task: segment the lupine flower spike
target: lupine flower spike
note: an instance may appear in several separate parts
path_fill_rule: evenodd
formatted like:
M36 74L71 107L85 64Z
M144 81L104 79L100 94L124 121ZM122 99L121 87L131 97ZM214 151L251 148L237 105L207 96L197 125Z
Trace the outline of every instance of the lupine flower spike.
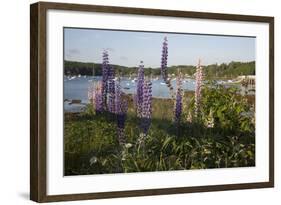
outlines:
M203 72L201 64L201 61L200 58L196 69L196 75L195 92L195 117L198 117L200 108L201 94L203 79Z
M103 109L107 110L107 98L108 86L107 81L108 83L109 66L109 60L108 53L105 49L103 52L102 59L103 57L102 66L102 99Z
M141 117L142 109L143 97L143 93L144 77L144 66L142 61L141 60L138 71L137 84L137 89L135 98L136 104L137 116L140 117Z
M95 84L91 83L88 88L88 99L90 103L93 103L93 99L94 85Z
M172 98L174 98L174 94L172 85L170 79L168 77L167 63L168 57L168 42L167 37L164 37L164 41L162 47L161 64L161 74L164 81L169 89L170 93Z
M107 102L108 111L112 113L115 113L115 72L113 67L111 65L108 70L108 87L107 85L108 91L108 104Z
M144 135L147 135L149 128L150 128L152 111L152 84L150 81L146 80L143 85L143 101L141 107L142 107L141 118L141 128Z
M161 73L162 77L164 80L165 82L168 76L167 69L168 50L168 46L167 37L164 37L164 41L162 47L161 65Z
M115 110L117 118L117 132L118 140L120 145L124 145L126 141L125 138L125 133L124 133L126 117L128 108L128 104L126 100L122 98L123 93L122 93L120 84L120 80L117 80L115 86Z
M102 112L103 111L102 96L102 82L98 81L94 87L92 95L92 99L94 110L95 108L96 113Z
M174 115L175 113L174 119L177 124L181 123L180 122L180 120L182 112L182 96L183 92L182 87L182 75L179 71L177 78L176 83L177 81L176 96L175 104Z

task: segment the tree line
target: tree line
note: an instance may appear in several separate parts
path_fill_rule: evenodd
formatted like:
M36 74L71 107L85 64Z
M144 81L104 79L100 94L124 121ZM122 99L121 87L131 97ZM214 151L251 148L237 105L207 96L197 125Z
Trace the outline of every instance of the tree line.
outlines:
M203 66L204 74L206 78L211 78L222 77L229 78L236 77L240 75L255 75L255 61L247 62L236 62L232 61L234 62L218 64L214 64ZM72 76L75 75L80 75L101 76L102 74L102 64L98 63L90 63L71 61L64 61L64 74ZM182 74L192 76L196 73L196 66L188 65L178 65L174 66L168 66L168 75L176 75L179 70ZM138 67L129 67L117 65L110 65L114 67L116 73L121 76L137 76ZM156 68L146 67L144 69L145 75L157 76L161 75L160 67Z

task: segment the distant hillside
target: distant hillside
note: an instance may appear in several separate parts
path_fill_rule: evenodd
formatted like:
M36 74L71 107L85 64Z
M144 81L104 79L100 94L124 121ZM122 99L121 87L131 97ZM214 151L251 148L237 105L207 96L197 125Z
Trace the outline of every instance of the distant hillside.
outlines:
M232 77L236 77L240 75L255 75L255 61L250 62L231 62L227 64L224 63L219 65L215 64L203 66L204 74L207 78L224 77L228 78ZM102 75L102 65L98 63L87 63L71 61L64 61L64 75L93 75L98 76ZM173 66L168 67L168 74L176 74L179 69L183 74L187 74L191 76L195 73L197 67L190 65L179 65ZM112 65L115 69L116 73L122 76L131 76L129 75L136 76L137 74L137 67L128 67L117 65ZM160 75L160 68L145 68L145 75L151 75L155 76Z

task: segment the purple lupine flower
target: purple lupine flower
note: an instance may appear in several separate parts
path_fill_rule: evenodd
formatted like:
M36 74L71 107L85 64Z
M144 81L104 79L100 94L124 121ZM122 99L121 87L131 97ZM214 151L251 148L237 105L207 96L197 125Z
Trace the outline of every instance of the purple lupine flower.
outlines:
M122 100L121 98L122 92L121 90L120 79L117 79L115 83L115 112L116 114L120 114L122 110L120 104L121 106L121 100Z
M97 113L100 112L104 111L103 110L102 91L102 83L100 80L95 86L93 90L92 99L93 104L94 108Z
M140 117L141 117L143 97L143 92L144 76L144 66L142 61L141 60L138 71L137 83L137 87L136 102L137 116Z
M115 113L115 72L113 67L111 66L110 65L108 72L108 86L107 84L108 91L108 111L112 113Z
M180 72L177 77L177 86L176 95L175 106L174 115L175 113L174 119L176 123L179 123L180 121L182 110L182 91L183 93L182 88L182 77Z
M167 75L167 67L168 51L168 42L167 37L164 37L164 41L162 47L161 65L161 74L164 80L165 81L166 81L168 76Z
M203 78L203 72L201 64L201 61L200 58L196 69L196 74L195 91L195 117L198 117L200 107L201 95L202 86Z
M128 107L128 104L126 100L122 98L123 93L122 93L120 84L120 80L117 80L115 84L115 111L117 118L117 132L118 140L120 145L124 145L125 143L125 133L124 135L125 124Z
M105 109L107 108L106 103L107 105L107 100L108 84L107 86L108 78L109 62L108 52L105 49L103 52L102 59L103 57L102 68L102 100L103 108Z
M161 63L161 74L164 81L169 89L170 93L172 98L174 98L174 96L173 87L169 78L168 77L167 63L168 57L168 42L167 37L164 37L164 41L162 46Z
M119 114L117 114L117 131L119 143L120 145L124 145L126 141L125 136L124 129L125 131L125 124L127 115L128 105L127 101L123 99L120 106L122 107L122 112Z
M142 107L141 112L141 122L140 126L144 135L147 135L149 129L151 124L152 106L152 83L149 81L144 81L143 88L143 101L141 107Z

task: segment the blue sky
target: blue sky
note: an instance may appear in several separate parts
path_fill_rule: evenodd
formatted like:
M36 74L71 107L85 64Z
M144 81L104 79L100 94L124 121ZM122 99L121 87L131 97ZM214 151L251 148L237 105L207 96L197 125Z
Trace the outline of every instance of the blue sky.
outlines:
M65 28L64 33L64 55L65 60L100 63L102 60L102 53L104 49L108 50L111 64L115 64L127 66L138 66L140 61L144 62L145 67L159 67L161 55L162 43L165 36L168 38L168 66L175 65L196 65L200 57L203 65L217 63L219 64L234 61L251 61L255 60L255 38L251 37L218 36L204 35L181 34L165 33L138 32L126 31L117 31L107 30L87 29Z

